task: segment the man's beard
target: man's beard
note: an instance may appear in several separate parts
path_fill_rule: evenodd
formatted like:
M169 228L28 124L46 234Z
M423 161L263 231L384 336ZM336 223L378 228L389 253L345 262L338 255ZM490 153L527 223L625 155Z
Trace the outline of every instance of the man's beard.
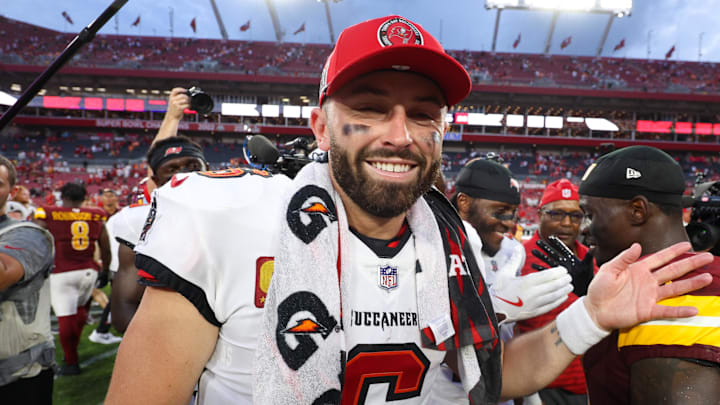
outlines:
M384 218L392 218L405 212L425 193L430 190L438 175L440 166L440 158L431 162L428 171L428 160L406 149L395 151L387 149L381 149L371 152L365 147L358 152L354 166L350 163L347 152L342 148L331 137L330 153L332 172L335 179L341 188L355 204L373 216ZM419 170L417 181L407 184L376 180L370 177L363 167L366 159L371 157L378 158L397 157L415 162Z

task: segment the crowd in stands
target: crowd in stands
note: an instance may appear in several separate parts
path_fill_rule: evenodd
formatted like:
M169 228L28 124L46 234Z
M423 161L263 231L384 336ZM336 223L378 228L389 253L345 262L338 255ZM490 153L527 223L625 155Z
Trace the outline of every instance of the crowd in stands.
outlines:
M582 87L596 89L621 89L637 91L719 93L720 89L720 72L716 63L578 56L502 53L457 50L448 52L464 65L476 83L543 86ZM302 44L294 43L135 36L100 35L70 62L74 66L225 72L253 75L273 75L318 77L324 62L332 50L329 44ZM75 34L63 33L13 20L0 16L0 62L13 64L48 65L73 38Z
M148 171L143 158L153 138L147 134L127 134L122 137L114 137L108 133L76 133L62 132L45 136L18 133L0 138L0 153L13 160L17 167L19 183L28 187L37 203L52 203L57 190L66 182L79 181L86 184L91 195L107 187L117 191L124 202L132 195L132 190ZM577 182L587 168L599 155L594 151L576 151L564 153L557 151L516 150L498 153L522 186L523 200L520 209L521 223L535 223L537 219L536 207L545 184L561 178L567 178ZM720 157L711 154L685 153L673 154L685 171L689 190L692 186L698 173L704 173L706 180L720 180ZM235 167L244 163L241 144L197 138L198 143L202 145L212 169ZM442 168L448 183L447 193L454 192L454 179L461 167L474 158L485 156L486 152L467 146L465 151L444 151Z

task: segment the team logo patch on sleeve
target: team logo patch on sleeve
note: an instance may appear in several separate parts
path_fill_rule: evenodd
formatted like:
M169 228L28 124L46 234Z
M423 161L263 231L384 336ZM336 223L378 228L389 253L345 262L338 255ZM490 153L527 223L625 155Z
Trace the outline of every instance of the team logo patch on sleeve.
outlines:
M256 308L264 308L267 293L274 269L274 257L259 257L256 262L255 303Z
M387 265L385 266L380 266L378 273L378 284L383 290L390 291L398 287L398 271L397 267Z

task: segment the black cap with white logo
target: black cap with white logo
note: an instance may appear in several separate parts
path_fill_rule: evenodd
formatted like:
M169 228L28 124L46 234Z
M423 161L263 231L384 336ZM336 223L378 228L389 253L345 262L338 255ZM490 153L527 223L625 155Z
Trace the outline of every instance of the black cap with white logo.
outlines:
M679 164L668 154L656 148L647 146L631 146L614 151L601 157L588 168L581 181L578 194L591 196L629 200L640 195L655 203L677 206L685 206L683 196L686 185L683 171Z
M506 167L499 163L492 160L478 159L474 159L466 164L460 171L456 180L456 191L461 192L471 197L503 202L515 205L519 205L521 200L518 182L512 178L512 174Z

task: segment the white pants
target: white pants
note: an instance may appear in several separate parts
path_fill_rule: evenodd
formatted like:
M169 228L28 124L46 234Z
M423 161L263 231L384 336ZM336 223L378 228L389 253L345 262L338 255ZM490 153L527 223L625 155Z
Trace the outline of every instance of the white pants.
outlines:
M86 304L90 297L99 273L94 269L82 269L59 273L50 275L51 299L51 305L56 316L69 316L77 313L77 308Z

